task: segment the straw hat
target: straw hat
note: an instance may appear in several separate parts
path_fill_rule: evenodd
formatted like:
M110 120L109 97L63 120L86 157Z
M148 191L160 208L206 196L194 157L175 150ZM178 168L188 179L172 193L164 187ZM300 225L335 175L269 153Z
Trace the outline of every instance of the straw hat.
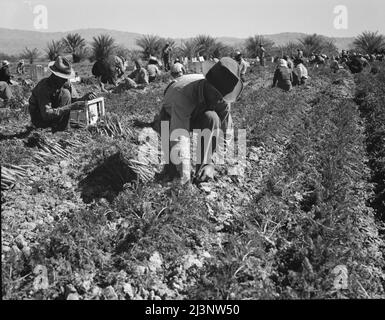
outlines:
M58 56L55 61L50 62L48 65L49 70L54 74L59 77L65 79L70 79L75 78L75 73L71 66L70 62L65 58L61 56Z
M238 98L241 93L243 89L243 84L240 78L240 72L239 65L233 58L225 57L220 59L217 63L213 64L211 68L207 68L203 73L210 84L211 84L222 94L223 98L226 102L234 102Z
M8 60L4 60L2 63L3 68L4 66L8 66L10 64Z
M283 59L279 59L278 64L280 67L288 67L287 61Z

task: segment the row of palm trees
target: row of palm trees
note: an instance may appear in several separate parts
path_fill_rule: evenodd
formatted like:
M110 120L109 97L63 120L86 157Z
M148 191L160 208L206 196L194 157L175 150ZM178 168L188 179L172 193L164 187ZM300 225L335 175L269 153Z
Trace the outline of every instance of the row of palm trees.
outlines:
M112 54L117 54L134 59L138 57L148 58L151 55L159 57L166 42L172 47L174 56L194 57L198 56L202 56L206 58L213 57L219 58L223 56L228 56L234 54L235 49L208 35L199 35L193 38L183 41L178 46L175 41L176 40L163 38L155 35L145 35L135 41L140 50L129 50L123 46L117 45L115 41L111 36L104 34L94 37L90 47L87 46L86 40L77 33L70 33L59 40L53 40L47 44L46 55L50 60L54 60L57 55L64 54L71 54L74 64L87 58L92 61L102 59ZM284 54L291 55L295 55L297 49L301 49L305 55L309 55L313 52L322 52L329 55L334 55L338 53L338 49L333 41L320 35L314 34L297 40L297 42L290 42L283 46L275 46L274 42L265 37L258 35L247 38L243 45L237 49L243 51L246 57L254 58L258 56L261 43L269 55L276 56ZM359 52L371 54L385 52L385 36L376 32L365 31L355 38L351 48ZM21 55L32 63L42 55L37 48L32 49L26 48Z

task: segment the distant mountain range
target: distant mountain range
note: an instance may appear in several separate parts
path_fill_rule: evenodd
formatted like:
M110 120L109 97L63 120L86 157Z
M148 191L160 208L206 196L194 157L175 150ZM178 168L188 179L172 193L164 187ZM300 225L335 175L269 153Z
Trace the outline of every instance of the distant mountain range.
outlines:
M69 33L78 33L88 41L92 41L93 37L98 35L107 33L113 37L117 43L122 45L130 49L139 49L136 45L136 39L140 38L143 34L120 31L103 29L85 29L75 30L68 32L44 32L19 30L0 28L0 53L4 53L12 55L16 55L22 52L25 47L32 48L37 48L43 52L47 45L51 40L58 40ZM274 41L277 46L285 44L289 42L295 42L306 35L305 33L286 32L277 34L265 35L264 36ZM240 47L246 39L231 37L217 37L217 39L225 44L235 47ZM340 49L347 49L352 42L354 38L328 38L335 40L336 46ZM178 45L184 39L176 38L175 40Z

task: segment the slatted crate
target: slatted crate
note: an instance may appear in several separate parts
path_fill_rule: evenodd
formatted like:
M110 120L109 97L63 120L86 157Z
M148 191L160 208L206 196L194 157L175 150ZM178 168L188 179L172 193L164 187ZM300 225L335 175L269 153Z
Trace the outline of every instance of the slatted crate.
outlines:
M70 123L71 127L84 127L92 125L96 125L105 115L104 97L100 97L95 99L78 103L84 104L84 108L80 110L72 110L70 113Z

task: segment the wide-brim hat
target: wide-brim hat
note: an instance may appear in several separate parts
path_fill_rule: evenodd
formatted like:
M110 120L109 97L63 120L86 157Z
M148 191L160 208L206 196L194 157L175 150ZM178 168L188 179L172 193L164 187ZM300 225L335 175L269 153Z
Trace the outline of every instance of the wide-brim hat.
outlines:
M158 59L156 57L152 56L150 56L149 59L149 61L156 62L158 62Z
M10 65L10 62L6 60L5 60L2 62L2 66L6 66Z
M243 84L240 78L240 68L238 63L234 59L227 57L222 58L216 63L212 61L207 61L204 63L202 63L202 69L203 73L210 84L211 84L222 94L223 98L226 102L233 102L237 100L243 89Z
M278 65L281 67L288 67L288 65L287 61L283 59L279 59L278 61Z
M48 65L49 70L54 74L59 77L65 79L71 79L75 78L75 73L71 66L70 62L64 57L60 56L58 56L55 61L51 61Z

